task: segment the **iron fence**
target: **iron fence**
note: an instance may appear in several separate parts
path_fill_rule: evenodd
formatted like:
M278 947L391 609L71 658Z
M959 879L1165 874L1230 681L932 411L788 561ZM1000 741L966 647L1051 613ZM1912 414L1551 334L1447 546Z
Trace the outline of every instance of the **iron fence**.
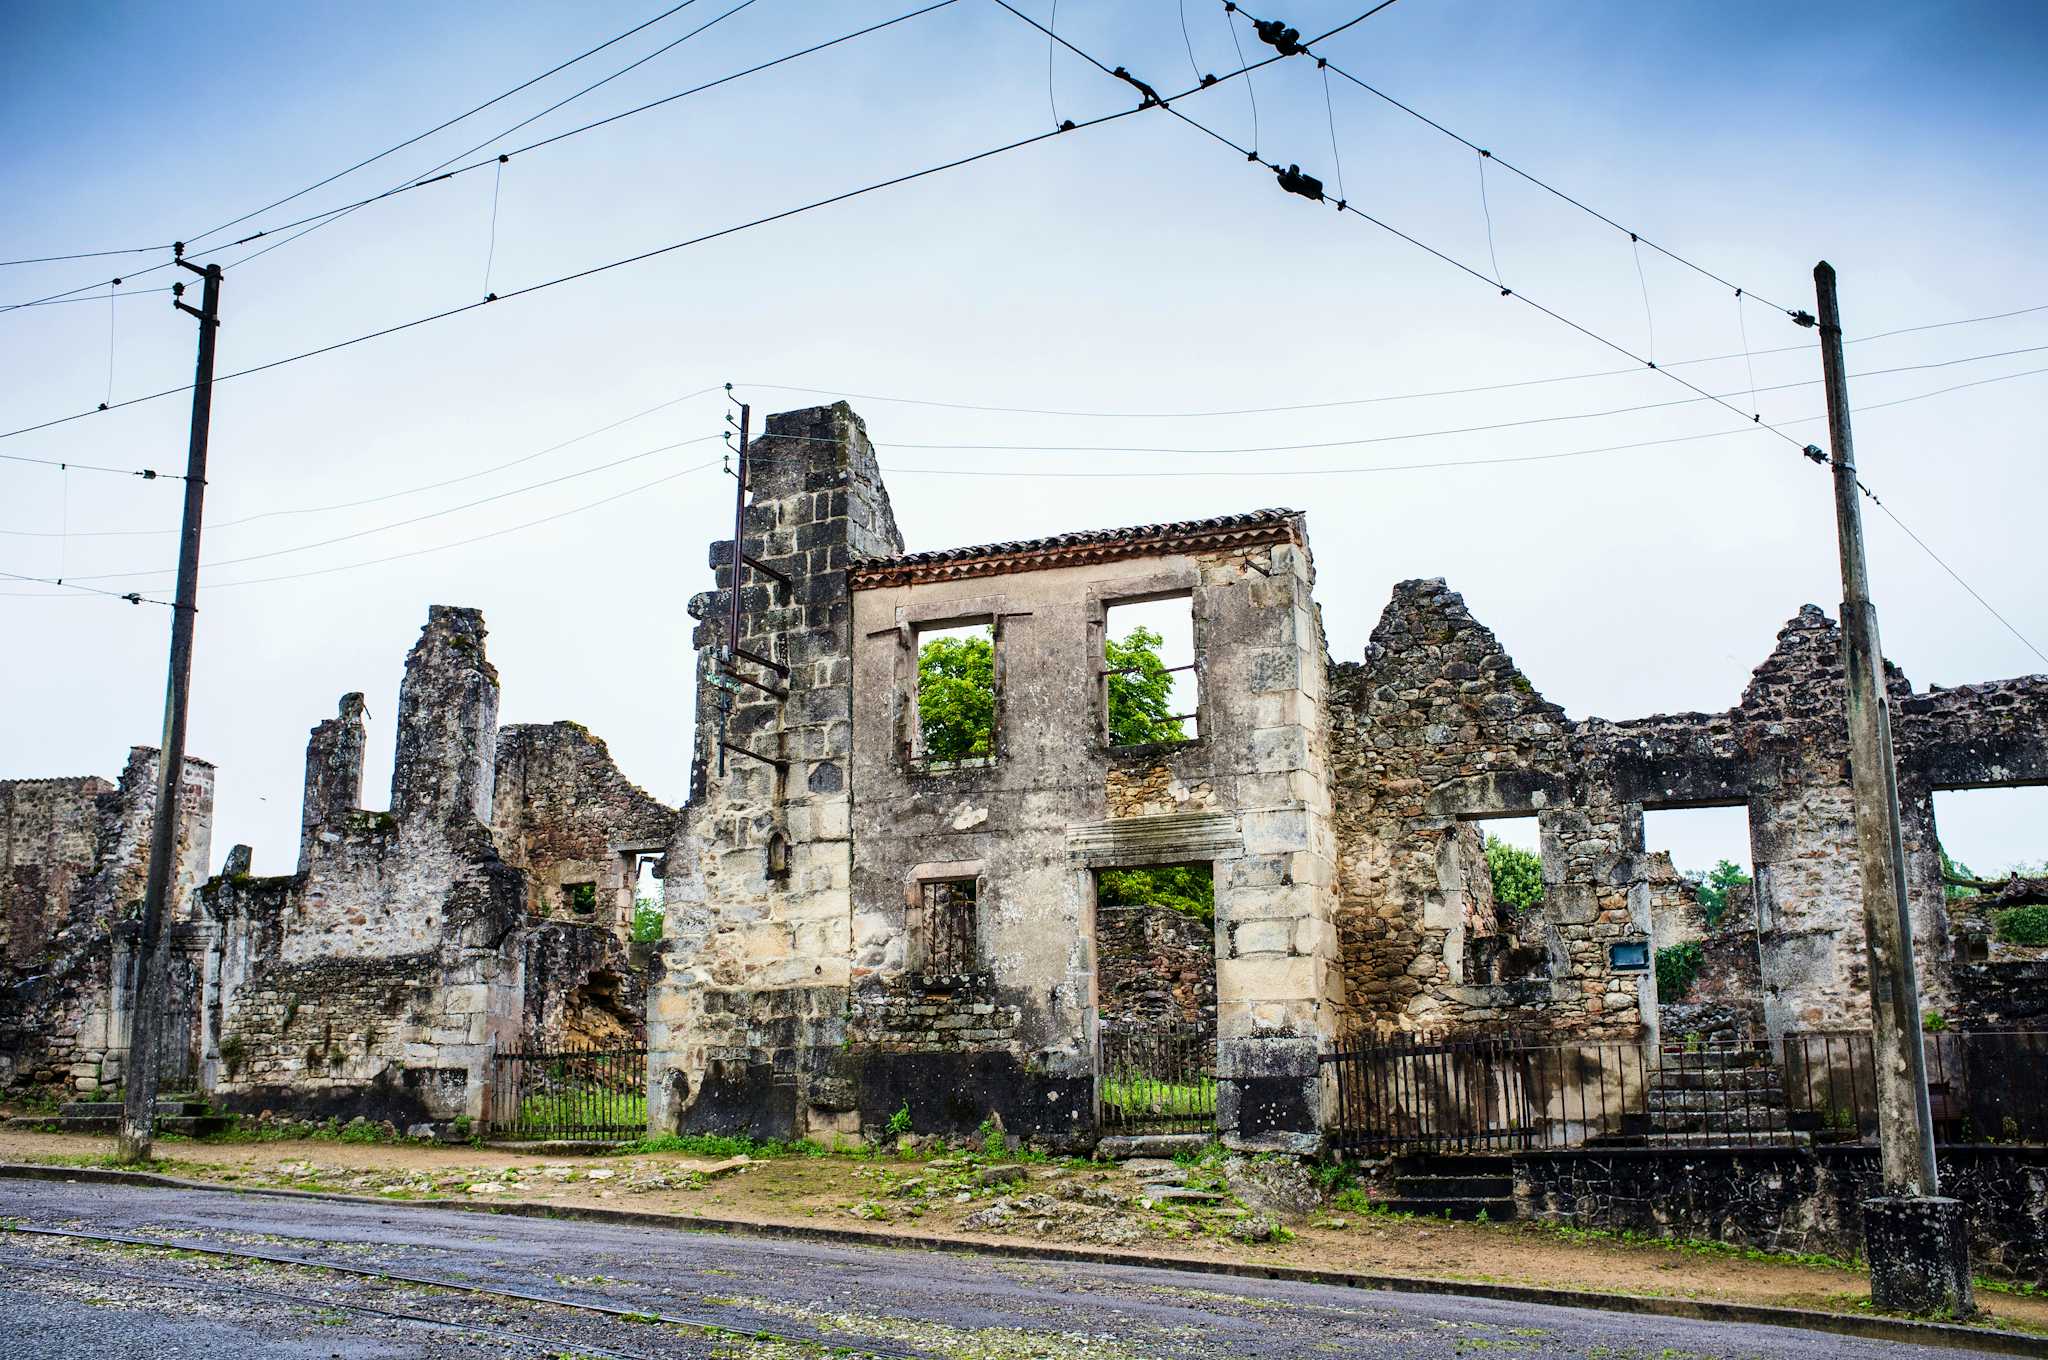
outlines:
M1876 1082L1869 1031L1791 1033L1775 1043L1764 1039L1651 1046L1635 1041L1552 1043L1509 1035L1399 1035L1353 1042L1323 1056L1326 1075L1334 1085L1333 1144L1349 1153L1380 1154L1413 1150L1508 1151L1586 1146L1752 1146L1865 1141L1876 1137ZM1928 1088L1940 1139L1950 1142L2048 1141L2048 1103L2041 1077L2048 1054L2048 1030L1927 1034Z
M491 1131L497 1137L518 1140L559 1139L631 1140L645 1135L647 1129L646 1098L647 1049L577 1049L497 1054L494 1060Z
M1111 1132L1209 1132L1215 1125L1217 1091L1214 1030L1201 1024L1116 1025L1105 1023L1099 1031L1101 1122Z

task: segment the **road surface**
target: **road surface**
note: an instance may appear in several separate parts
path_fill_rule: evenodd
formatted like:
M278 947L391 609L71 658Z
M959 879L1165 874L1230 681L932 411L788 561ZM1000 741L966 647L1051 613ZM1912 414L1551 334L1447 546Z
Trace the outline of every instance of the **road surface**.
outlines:
M1710 1357L1882 1360L1968 1354L1770 1327L1624 1315L1577 1309L1249 1280L1142 1267L1016 1261L942 1253L765 1240L710 1233L202 1191L0 1180L0 1257L0 1354L11 1360L272 1357L373 1360L389 1357L541 1357L545 1360L649 1360L653 1357L795 1360L799 1357L945 1357L952 1360L1322 1360L1332 1356L1487 1360L1687 1360ZM65 1230L175 1244L175 1252L18 1230Z

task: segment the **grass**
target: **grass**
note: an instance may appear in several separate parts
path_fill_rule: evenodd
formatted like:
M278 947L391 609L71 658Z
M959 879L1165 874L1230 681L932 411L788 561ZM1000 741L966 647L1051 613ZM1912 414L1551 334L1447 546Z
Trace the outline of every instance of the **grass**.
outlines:
M1163 1082L1152 1078L1123 1074L1104 1079L1102 1099L1104 1103L1141 1116L1172 1117L1199 1117L1213 1115L1216 1107L1216 1081L1207 1078L1181 1083Z
M619 1143L614 1150L619 1154L631 1155L671 1153L723 1159L742 1155L757 1160L793 1157L821 1157L830 1155L830 1149L810 1140L759 1140L743 1135L692 1134L688 1135L668 1134Z
M611 1091L585 1089L549 1094L531 1094L521 1100L517 1116L519 1125L572 1132L579 1129L598 1128L645 1127L647 1123L645 1091Z

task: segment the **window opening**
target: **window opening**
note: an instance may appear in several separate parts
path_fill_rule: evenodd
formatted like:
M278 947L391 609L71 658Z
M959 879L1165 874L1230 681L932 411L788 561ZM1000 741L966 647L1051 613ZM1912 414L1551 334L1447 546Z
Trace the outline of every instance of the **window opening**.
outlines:
M597 900L596 882L565 883L562 887L562 899L564 907L576 916L594 916Z
M1935 792L1933 798L1941 876L1957 957L1961 962L1981 962L2048 945L2048 787L1997 787Z
M1115 747L1196 740L1199 736L1199 682L1194 645L1192 596L1184 596L1112 605L1105 611L1103 672L1108 743Z
M665 915L663 905L662 875L665 859L663 855L643 853L637 856L634 869L634 894L631 933L633 940L641 942L654 942L663 938Z
M1473 984L1491 984L1547 975L1550 965L1542 924L1543 886L1539 821L1533 814L1463 819L1459 824L1456 851L1463 877L1466 981Z
M926 880L920 884L920 918L915 932L922 950L922 973L929 977L956 976L979 972L977 879Z
M912 758L915 765L931 772L993 765L996 749L996 706L993 624L985 622L918 630L916 692L918 721Z
M1666 852L1678 878L1684 882L1700 906L1706 927L1715 928L1730 910L1753 911L1750 833L1746 805L1650 810L1644 813L1644 849Z

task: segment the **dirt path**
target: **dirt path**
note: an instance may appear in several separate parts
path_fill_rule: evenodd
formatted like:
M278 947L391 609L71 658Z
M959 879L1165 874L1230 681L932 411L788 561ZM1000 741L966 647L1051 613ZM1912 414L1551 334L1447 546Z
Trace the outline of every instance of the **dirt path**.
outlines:
M554 1158L486 1148L300 1140L253 1143L166 1141L159 1144L159 1171L242 1186L325 1190L397 1200L447 1198L596 1206L773 1224L868 1228L954 1241L1082 1243L1142 1261L1235 1260L1347 1271L1851 1311L1867 1300L1867 1279L1858 1270L1665 1243L1624 1242L1532 1224L1470 1224L1337 1209L1312 1212L1264 1243L1238 1240L1248 1213L1226 1198L1148 1204L1133 1167L1067 1163L997 1166L960 1158L793 1156L753 1161L660 1154ZM0 1161L82 1165L98 1163L112 1152L112 1139L0 1130ZM2048 1297L1979 1290L1979 1305L2001 1325L2048 1333Z

